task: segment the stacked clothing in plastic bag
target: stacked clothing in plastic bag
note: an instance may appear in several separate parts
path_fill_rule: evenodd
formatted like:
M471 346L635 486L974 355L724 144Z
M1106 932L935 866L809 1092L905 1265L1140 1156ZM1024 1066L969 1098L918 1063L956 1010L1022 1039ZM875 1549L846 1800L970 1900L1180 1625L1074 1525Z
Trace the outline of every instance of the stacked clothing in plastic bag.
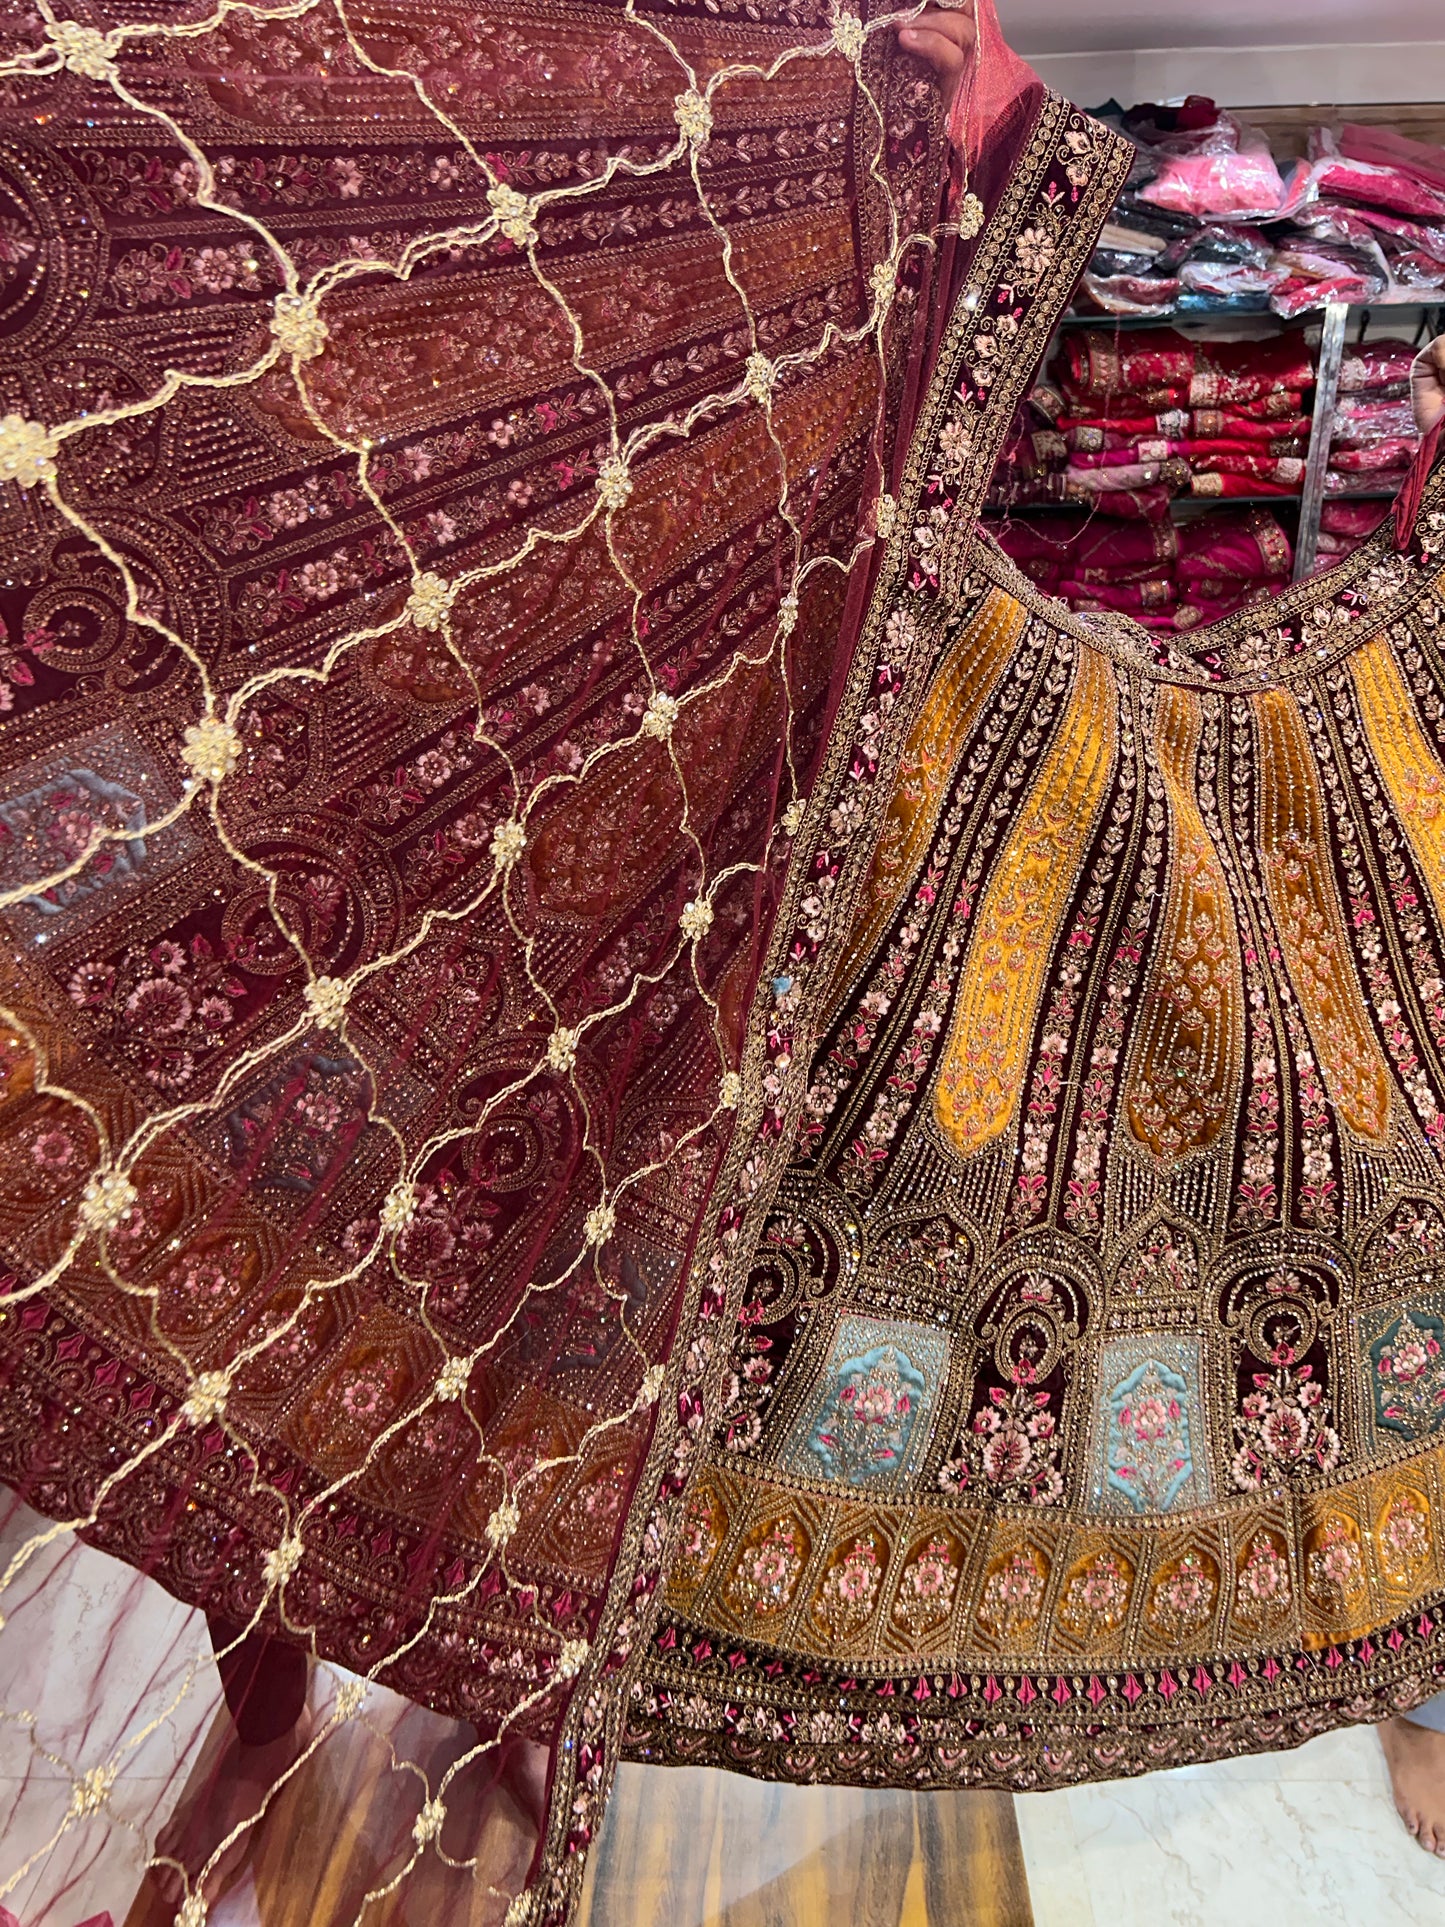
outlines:
M1066 601L1075 611L1123 611L1150 628L1180 631L1215 621L1254 601L1270 600L1288 583L1293 563L1292 543L1276 517L1266 509L1256 508L1200 516L1177 525L1171 520L1124 522L1085 512L1068 515L1011 515L992 528L1002 547L1041 589Z
M1100 113L1134 138L1139 156L1081 289L1080 308L1113 314L1216 313L1264 310L1291 317L1331 302L1416 302L1445 287L1445 151L1385 130L1346 124L1337 134L1323 127L1310 133L1307 156L1282 171L1263 136L1202 97L1192 96L1179 107L1107 105Z
M1360 502L1330 500L1322 507L1315 574L1333 567L1361 546L1393 511L1392 503L1383 500Z
M1416 349L1403 340L1381 340L1348 350L1342 363L1325 486L1330 495L1395 493L1403 481L1418 444L1410 396L1410 372Z

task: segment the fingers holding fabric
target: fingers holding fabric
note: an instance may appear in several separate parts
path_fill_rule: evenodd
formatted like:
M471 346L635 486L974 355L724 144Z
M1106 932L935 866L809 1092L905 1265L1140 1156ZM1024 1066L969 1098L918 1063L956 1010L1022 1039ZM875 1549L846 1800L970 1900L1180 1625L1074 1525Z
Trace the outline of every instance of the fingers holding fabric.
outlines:
M937 76L941 87L945 112L951 108L963 79L975 38L975 26L971 9L928 6L920 15L899 24L897 31L900 46L928 62Z

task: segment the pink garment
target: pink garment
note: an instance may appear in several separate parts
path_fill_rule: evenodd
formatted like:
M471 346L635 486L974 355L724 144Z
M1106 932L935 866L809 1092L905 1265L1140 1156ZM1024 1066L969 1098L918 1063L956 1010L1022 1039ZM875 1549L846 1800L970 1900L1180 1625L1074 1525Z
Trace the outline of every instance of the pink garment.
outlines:
M1065 481L1068 492L1084 498L1111 489L1148 489L1158 486L1180 488L1187 485L1189 477L1188 465L1181 461L1169 460L1130 463L1105 469L1080 467L1076 460L1066 472Z
M1407 398L1379 401L1369 398L1366 390L1366 398L1345 401L1338 407L1331 444L1337 448L1361 445L1392 436L1414 437L1415 431L1412 405Z
M1340 152L1349 159L1389 167L1445 192L1445 149L1412 139L1392 129L1346 122L1341 128L1338 143Z
M1245 152L1202 154L1165 158L1154 180L1138 190L1139 198L1166 209L1198 218L1220 215L1244 218L1269 216L1279 205L1285 191L1281 176L1266 147Z
M1288 577L1293 565L1293 548L1281 523L1271 511L1257 509L1246 511L1231 511L1184 523L1178 531L1179 557L1176 572L1183 582L1225 577L1246 584L1275 577Z

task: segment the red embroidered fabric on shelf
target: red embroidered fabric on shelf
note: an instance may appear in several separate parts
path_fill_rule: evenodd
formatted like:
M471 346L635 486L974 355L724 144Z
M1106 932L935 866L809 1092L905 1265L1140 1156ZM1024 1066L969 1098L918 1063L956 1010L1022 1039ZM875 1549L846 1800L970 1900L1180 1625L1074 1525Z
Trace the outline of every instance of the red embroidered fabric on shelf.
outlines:
M1290 581L1294 548L1282 524L1271 511L1257 509L1221 511L1177 526L1170 521L1144 527L1112 524L1102 516L1011 517L995 529L1000 545L1039 586L1067 601L1073 609L1117 611L1137 616L1148 625L1189 630L1280 592Z

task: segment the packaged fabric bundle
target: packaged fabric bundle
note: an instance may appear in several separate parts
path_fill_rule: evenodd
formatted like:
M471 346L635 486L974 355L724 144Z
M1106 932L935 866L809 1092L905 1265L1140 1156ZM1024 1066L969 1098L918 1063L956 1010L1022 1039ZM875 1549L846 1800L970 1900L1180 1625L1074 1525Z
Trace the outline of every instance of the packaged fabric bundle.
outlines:
M1241 148L1164 159L1154 180L1139 190L1140 198L1167 209L1201 218L1225 214L1246 218L1270 218L1281 202L1285 184L1264 140L1256 136Z
M1324 486L1329 495L1368 492L1374 494L1393 493L1402 483L1418 444L1409 395L1409 378L1416 351L1412 343L1400 338L1384 338L1352 346L1344 355L1339 376L1340 398L1333 425L1330 458Z
M1315 573L1322 572L1352 554L1376 531L1393 511L1393 504L1380 500L1365 502L1326 501L1322 509Z
M1345 350L1337 385L1341 394L1355 394L1365 390L1386 391L1402 396L1408 394L1410 374L1417 351L1412 343L1399 339L1382 339Z

